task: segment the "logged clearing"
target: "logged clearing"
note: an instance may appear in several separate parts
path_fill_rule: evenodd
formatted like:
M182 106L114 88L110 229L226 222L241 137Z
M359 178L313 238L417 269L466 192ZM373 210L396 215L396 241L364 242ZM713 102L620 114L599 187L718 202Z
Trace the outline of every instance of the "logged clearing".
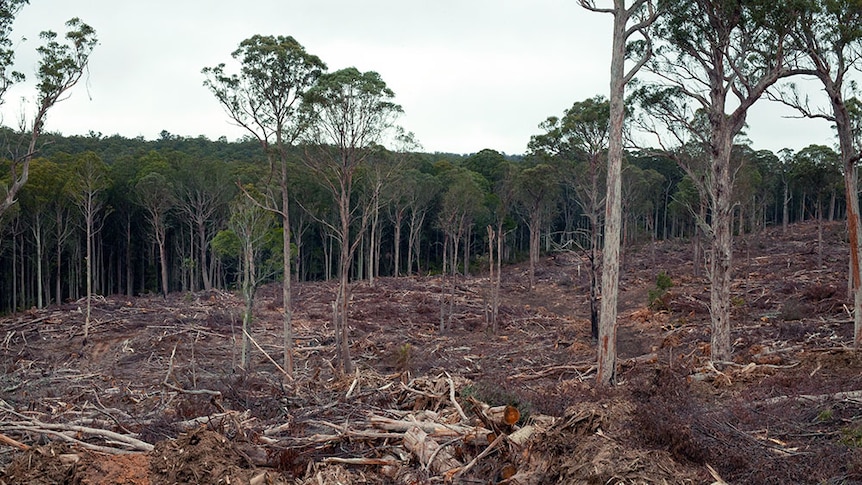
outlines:
M620 383L609 390L593 386L595 350L589 334L587 266L579 253L558 253L545 258L537 271L537 287L529 292L526 265L504 267L500 329L493 334L486 322L489 283L485 274L460 277L454 285L435 276L390 278L352 284L349 319L355 375L338 374L330 309L337 289L332 281L295 284L296 377L287 380L270 359L281 363L282 302L278 285L263 287L258 294L252 335L256 343L250 370L238 368L242 302L238 295L220 291L131 298L117 295L95 298L90 338L83 340L83 300L0 318L0 484L368 484L735 483L861 483L862 468L862 356L852 349L853 326L847 289L847 244L843 223L823 223L821 246L816 222L737 237L734 258L733 315L734 362L709 363L709 288L703 271L694 271L691 243L677 240L626 248L623 257L619 319ZM438 332L442 304L454 296L453 315L446 333ZM656 276L665 271L675 285L664 294L656 295Z

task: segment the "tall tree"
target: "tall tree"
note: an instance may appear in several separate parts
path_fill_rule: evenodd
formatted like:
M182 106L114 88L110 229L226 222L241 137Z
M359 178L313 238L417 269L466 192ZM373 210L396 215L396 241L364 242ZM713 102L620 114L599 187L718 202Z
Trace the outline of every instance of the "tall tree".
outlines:
M10 185L0 187L0 217L16 200L16 195L28 180L30 162L37 152L37 141L42 133L49 110L79 81L86 69L90 55L97 44L96 31L76 17L65 23L68 30L65 36L67 43L60 43L54 31L44 31L39 36L45 43L37 49L40 59L37 71L37 106L31 122L27 124L23 115L17 140L7 140L5 149L11 154L10 175ZM9 71L14 59L14 52L11 48L12 43L9 37L13 20L27 0L10 0L0 3L0 104L8 89L13 83L23 81L24 75L15 71Z
M647 30L657 18L657 10L652 0L635 0L627 6L627 0L613 0L612 7L602 8L597 6L595 0L579 0L580 5L591 11L610 14L614 17L612 38L610 76L608 157L605 234L603 250L602 281L603 294L599 327L598 363L596 381L601 385L608 385L614 381L616 372L616 326L619 279L619 266L621 219L621 176L623 153L623 126L625 114L624 102L626 85L649 59L652 53L651 42ZM643 38L632 45L633 49L628 49L627 42L637 34ZM635 58L635 62L627 69L625 63L630 56Z
M207 77L204 84L211 90L231 118L259 141L273 170L277 175L280 189L280 200L271 196L266 208L277 213L282 221L284 247L290 247L290 197L288 186L290 167L288 151L307 127L299 115L299 109L304 94L327 67L318 57L308 53L302 45L292 37L256 35L241 42L239 48L232 53L232 57L241 64L240 74L227 75L224 64L202 70ZM283 324L284 368L291 378L294 370L291 289L291 251L285 251L283 265Z
M361 239L351 237L351 228L357 216L369 213L363 210L358 211L351 204L357 172L366 161L371 149L385 141L402 109L400 105L393 102L395 95L386 85L378 73L371 71L363 73L353 67L322 75L315 86L307 92L306 97L311 126L310 141L320 149L306 158L307 163L319 174L322 182L332 194L337 203L339 219L335 231L340 244L339 269L339 287L336 299L336 331L342 372L350 374L353 369L349 347L348 305L349 295L349 273L356 249ZM358 234L365 230L368 217L360 217Z
M45 299L45 276L43 270L49 235L53 232L54 217L52 217L50 203L57 193L62 194L65 180L59 166L52 162L45 159L37 158L31 161L29 183L19 192L22 209L22 213L28 217L30 230L36 250L35 260L36 266L36 302L37 308L43 308Z
M450 290L448 312L445 303L445 299L441 299L441 307L439 329L441 333L446 330L451 319L454 302L455 279L457 274L459 247L483 208L484 193L481 182L488 183L479 173L458 167L443 173L447 183L447 190L442 194L441 209L439 214L438 225L445 235L443 257L443 269L444 277L449 268ZM446 282L445 276L441 282Z
M410 215L408 223L408 243L407 274L412 276L414 267L421 273L420 258L420 238L427 214L431 209L435 199L442 189L440 180L432 174L425 173L416 169L412 169L407 172L405 181L406 185L407 200L406 202Z
M711 358L715 361L729 361L732 351L730 334L732 263L732 200L735 171L731 164L734 141L744 128L748 110L781 78L792 74L788 49L789 33L796 11L786 2L743 0L726 1L698 0L694 1L664 0L661 6L666 9L655 36L665 40L648 66L659 81L641 88L639 95L648 114L662 129L656 128L655 133L669 133L678 147L693 139L701 146L708 160L708 168L701 177L692 177L709 201L710 224L702 224L711 243L710 267Z
M810 0L805 3L805 8L792 32L798 47L804 54L806 62L800 64L800 72L818 79L822 85L828 100L828 109L820 109L812 105L794 89L785 92L778 98L809 117L828 120L835 127L838 138L844 174L844 184L849 237L850 271L849 279L854 299L854 347L862 347L862 268L860 264L860 245L862 241L858 189L858 163L862 157L858 138L848 101L853 85L848 76L852 70L859 68L862 33L862 3L858 0Z

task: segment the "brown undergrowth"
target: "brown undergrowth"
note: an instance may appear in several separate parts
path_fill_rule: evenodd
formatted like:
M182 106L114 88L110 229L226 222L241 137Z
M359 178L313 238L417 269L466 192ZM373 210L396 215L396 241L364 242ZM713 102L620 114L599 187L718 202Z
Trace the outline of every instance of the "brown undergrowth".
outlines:
M587 267L576 252L550 255L538 268L536 289L528 290L525 266L505 268L500 329L495 335L485 323L487 280L482 274L460 277L454 295L452 324L444 334L437 332L440 306L451 296L438 276L385 278L353 284L350 316L352 349L359 373L345 376L335 370L331 304L336 290L332 282L295 283L296 377L287 381L263 353L255 350L250 370L237 366L241 300L230 292L215 291L157 297L100 296L95 300L91 338L83 341L81 301L0 318L0 434L22 446L0 444L0 483L114 484L193 483L430 483L457 476L461 483L743 483L852 483L862 481L862 359L852 348L853 323L846 311L846 244L841 223L826 224L823 248L816 247L816 224L793 225L786 234L777 228L737 238L734 258L732 362L709 363L708 283L694 272L689 242L677 240L627 248L623 265L618 339L621 363L618 385L600 390L593 385L595 350L589 336ZM511 428L494 430L506 436L491 447L431 437L461 470L447 476L404 447L404 431L380 430L372 417L487 429L471 409L471 399L493 406L515 405L522 419ZM281 289L273 284L260 290L252 334L269 356L280 362ZM659 305L649 305L661 274L665 279ZM509 435L531 428L524 442ZM451 395L466 414L459 417Z

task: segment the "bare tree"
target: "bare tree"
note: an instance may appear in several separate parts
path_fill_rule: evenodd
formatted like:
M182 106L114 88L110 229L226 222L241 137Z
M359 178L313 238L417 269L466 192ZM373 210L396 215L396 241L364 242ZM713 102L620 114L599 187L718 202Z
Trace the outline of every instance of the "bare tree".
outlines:
M107 168L100 158L94 152L86 152L80 156L76 163L75 174L75 197L85 221L86 235L86 285L87 299L84 330L84 342L88 339L89 333L93 287L93 241L94 235L99 229L96 224L97 218L104 207L104 202L101 195L107 188L109 184Z

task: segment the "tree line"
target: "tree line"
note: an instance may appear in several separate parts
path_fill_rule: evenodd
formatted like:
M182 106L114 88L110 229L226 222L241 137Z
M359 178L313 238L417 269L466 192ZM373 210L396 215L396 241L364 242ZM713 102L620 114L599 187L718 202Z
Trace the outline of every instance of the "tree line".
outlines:
M237 287L240 253L225 234L244 186L272 183L272 172L254 140L234 141L185 138L165 132L155 141L119 137L43 135L43 155L31 161L30 178L20 192L15 209L4 215L0 245L0 302L4 313L83 297L86 292L84 261L88 213L94 220L94 291L99 294L141 294ZM349 271L353 280L443 272L445 239L460 247L454 266L460 274L488 269L487 226L502 221L504 262L528 260L533 252L576 251L598 269L605 179L603 160L584 148L574 130L582 128L581 111L592 106L608 104L598 97L573 104L562 116L550 116L531 141L527 156L513 157L488 149L470 155L393 152L382 148L366 161L357 180L356 200L377 224L360 237L361 252ZM814 145L799 151L755 151L746 145L737 145L734 154L739 173L735 191L734 232L742 234L767 227L820 218L832 220L845 217L840 156L830 147ZM630 152L623 170L623 191L625 195L624 240L628 245L670 238L696 238L697 217L705 205L689 176L671 159L650 153ZM316 173L297 160L305 155L299 146L290 155L292 222L293 280L302 281L336 278L338 246L332 225L338 208ZM268 235L261 259L279 258L284 247L274 232ZM273 267L265 277L270 282L284 275ZM267 231L278 231L276 221L267 221ZM376 197L375 207L362 206ZM162 250L167 273L162 274ZM2 167L8 173L9 160Z

